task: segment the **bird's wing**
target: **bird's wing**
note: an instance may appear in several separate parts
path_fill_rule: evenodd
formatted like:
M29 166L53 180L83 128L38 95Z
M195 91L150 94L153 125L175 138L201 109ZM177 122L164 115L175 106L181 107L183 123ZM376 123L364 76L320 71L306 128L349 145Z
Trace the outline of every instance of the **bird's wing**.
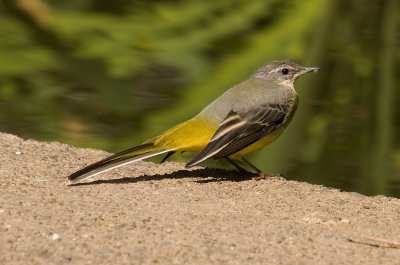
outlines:
M233 154L241 150L267 135L273 132L278 128L283 125L288 113L288 104L267 104L256 109L251 109L245 112L231 110L221 123L210 141L187 165L189 167L199 163L209 158L222 158Z

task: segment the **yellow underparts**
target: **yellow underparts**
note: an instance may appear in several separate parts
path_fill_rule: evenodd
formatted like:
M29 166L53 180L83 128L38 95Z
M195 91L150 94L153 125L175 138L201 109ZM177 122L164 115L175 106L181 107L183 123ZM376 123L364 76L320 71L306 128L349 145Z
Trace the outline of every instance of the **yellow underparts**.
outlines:
M209 123L204 121L197 117L194 118L173 127L157 137L148 141L154 143L154 145L162 148L177 151L182 151L197 152L203 149L208 143L217 129L218 125Z
M232 155L232 157L242 157L248 154L258 150L271 143L277 139L283 132L284 131L284 127L282 127L280 128L274 132L262 138L256 142L247 147Z
M218 127L218 124L211 124L200 119L201 118L196 117L173 127L162 134L148 141L153 143L158 148L173 150L178 152L182 151L199 152L208 144ZM281 135L284 129L282 126L281 128L276 131L262 138L258 141L236 153L230 156L234 157L241 157L258 150L271 143Z

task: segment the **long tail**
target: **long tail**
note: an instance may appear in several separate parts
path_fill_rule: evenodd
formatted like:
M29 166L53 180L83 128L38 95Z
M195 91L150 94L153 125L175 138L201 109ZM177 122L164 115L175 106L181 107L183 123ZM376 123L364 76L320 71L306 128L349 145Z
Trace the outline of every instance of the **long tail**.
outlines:
M146 143L123 151L108 157L102 160L89 165L84 168L69 175L68 178L72 183L76 183L84 179L86 179L116 168L126 165L130 163L148 158L161 154L171 152L171 150L165 149L161 149L156 147L151 143Z

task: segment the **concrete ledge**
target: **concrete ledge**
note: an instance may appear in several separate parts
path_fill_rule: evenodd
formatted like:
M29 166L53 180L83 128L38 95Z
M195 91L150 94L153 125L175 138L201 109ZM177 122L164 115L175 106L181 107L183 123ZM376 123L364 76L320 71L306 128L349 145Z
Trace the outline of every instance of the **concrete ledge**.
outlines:
M161 165L145 162L134 164L103 175L84 185L68 186L66 175L86 164L108 155L102 151L75 148L59 143L43 143L0 133L0 264L236 264L400 264L400 200L383 196L369 197L354 193L341 192L334 189L272 177L262 180L238 180L235 174L227 171L198 168L187 172L181 163L168 163Z

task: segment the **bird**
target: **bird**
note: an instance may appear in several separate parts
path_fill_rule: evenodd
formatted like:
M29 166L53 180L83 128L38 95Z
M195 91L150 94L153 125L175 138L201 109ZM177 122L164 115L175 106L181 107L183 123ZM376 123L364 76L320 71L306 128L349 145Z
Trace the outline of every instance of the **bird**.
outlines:
M204 108L195 116L136 146L117 153L83 168L67 176L71 183L76 183L83 180L122 166L158 155L164 154L165 156L161 163L177 152L197 152L186 165L187 168L194 166L208 159L225 159L241 172L250 172L243 167L250 168L258 173L263 173L246 159L246 155L258 150L274 141L281 135L292 119L298 106L298 96L294 88L294 83L297 78L307 73L319 71L319 67L305 67L288 60L280 60L271 62L258 69L246 80L230 88Z

